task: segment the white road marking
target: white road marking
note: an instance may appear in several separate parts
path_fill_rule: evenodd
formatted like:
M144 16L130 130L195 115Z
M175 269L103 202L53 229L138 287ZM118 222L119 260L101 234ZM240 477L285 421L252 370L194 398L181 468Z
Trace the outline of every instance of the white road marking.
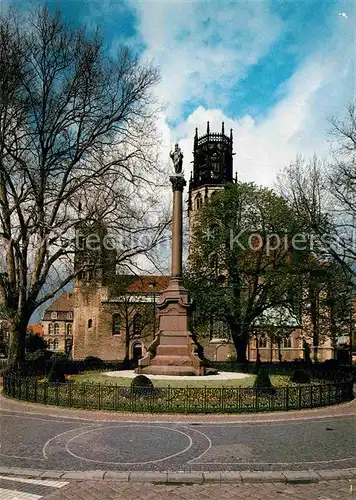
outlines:
M175 429L157 425L156 424L155 428L159 428L179 433L187 437L189 441L189 445L181 451L163 458L142 462L117 462L97 460L89 459L75 454L68 449L69 443L75 439L83 435L97 430L108 429L120 429L124 427L150 427L146 423L141 425L125 425L107 426L100 429L93 429L87 430L75 436L68 441L65 446L66 451L71 455L76 458L90 462L105 464L122 465L143 465L147 464L160 462L168 460L182 454L186 453L192 446L193 442L190 436L182 431Z
M0 499L3 500L36 500L40 499L44 495L39 495L31 494L24 492L13 490L2 488L0 488Z
M68 484L68 482L42 479L20 478L22 477L0 475L0 479L3 479L22 483L33 484L43 486L48 486L56 488L60 488Z
M82 427L69 430L58 434L48 440L44 445L42 449L42 453L45 459L47 459L49 458L47 454L46 450L48 446L53 440L71 432L77 431L77 432L81 430L86 429L93 427L92 425L90 426L87 425L86 427Z

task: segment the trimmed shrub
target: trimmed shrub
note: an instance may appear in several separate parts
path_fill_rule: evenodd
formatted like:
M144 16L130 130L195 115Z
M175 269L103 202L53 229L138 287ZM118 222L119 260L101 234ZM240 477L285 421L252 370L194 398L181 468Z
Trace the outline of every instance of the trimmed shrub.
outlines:
M306 384L310 383L310 374L304 369L299 367L295 369L291 377L291 382L299 384Z
M47 365L50 355L50 351L43 351L42 349L32 352L28 352L25 357L25 363L23 367L23 374L27 376L44 375L47 373Z
M95 370L104 369L105 365L105 363L101 358L94 356L87 356L84 360L84 366L85 370Z
M258 391L263 393L274 394L275 390L271 382L268 371L267 367L266 367L262 365L259 370L256 378L254 383L254 387L260 390Z
M152 381L146 376L144 375L139 375L133 379L131 383L131 392L137 394L143 395L147 394L151 394L153 392L154 388Z
M66 381L65 376L65 369L64 371L65 366L63 362L59 360L55 360L52 366L48 376L48 382L55 383L63 383Z
M78 363L70 359L63 353L54 353L48 361L47 366L47 373L51 373L50 372L52 368L53 364L57 362L61 364L63 369L64 373L70 375L74 374L78 374L80 370L79 369Z

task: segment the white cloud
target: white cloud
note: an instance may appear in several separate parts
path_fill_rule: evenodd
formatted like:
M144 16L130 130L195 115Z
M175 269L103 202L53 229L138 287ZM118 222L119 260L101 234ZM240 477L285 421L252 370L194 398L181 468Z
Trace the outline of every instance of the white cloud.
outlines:
M144 57L155 60L161 68L162 81L157 90L158 95L168 104L167 113L171 119L179 119L182 109L187 100L197 99L209 106L226 103L227 94L247 72L249 66L253 65L268 52L271 45L280 35L282 28L281 20L270 11L267 2L201 2L134 2L130 4L136 9L139 19L139 28L142 39L148 45Z
M227 116L220 108L229 102L229 94L239 80L245 76L250 65L256 64L269 50L284 28L277 16L269 11L267 2L234 3L232 9L229 4L220 2L218 12L215 3L144 3L137 6L141 34L147 45L146 58L154 57L162 69L163 80L158 90L160 96L169 103L166 113L160 117L160 126L167 141L164 153L168 157L169 150L178 138L185 157L185 171L188 178L191 168L193 141L195 127L199 127L199 135L205 133L206 122L210 120L211 130L221 130L221 121L225 121L225 130L234 129L234 165L241 180L247 180L266 185L272 185L278 171L301 154L308 157L315 153L323 155L328 153L328 119L333 115L342 116L346 106L354 97L354 33L350 22L340 23L335 11L331 14L330 21L333 35L321 49L310 48L310 53L288 81L284 83L279 102L265 114L263 118L247 116ZM198 103L186 120L182 121L182 108L187 102L191 106L194 102ZM177 126L170 131L166 120L176 120Z

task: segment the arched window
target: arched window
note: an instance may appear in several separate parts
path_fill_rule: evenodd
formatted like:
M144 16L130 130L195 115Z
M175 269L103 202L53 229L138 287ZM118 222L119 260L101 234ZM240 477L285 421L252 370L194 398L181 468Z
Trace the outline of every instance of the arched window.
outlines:
M89 329L92 328L92 319L88 319L88 327Z
M59 325L60 324L56 323L54 325L54 333L55 335L59 335Z
M59 339L57 338L56 337L53 341L53 349L54 351L58 350L59 346Z
M53 325L51 322L48 326L48 333L49 335L53 335Z
M200 193L198 193L195 199L195 206L196 210L198 210L202 207L203 201L201 196Z
M120 314L116 313L112 315L112 333L113 335L120 334L121 326L121 319Z
M259 348L266 348L267 346L267 338L265 337L259 337Z
M291 336L287 337L286 337L282 339L282 347L285 348L291 348L292 346L292 341Z
M66 327L66 334L67 336L71 336L72 334L72 324L67 324Z
M54 340L50 339L48 341L47 340L48 350L52 350L53 348L53 341Z
M140 314L138 313L136 313L133 319L133 335L135 336L139 336L141 335L142 327L142 318Z

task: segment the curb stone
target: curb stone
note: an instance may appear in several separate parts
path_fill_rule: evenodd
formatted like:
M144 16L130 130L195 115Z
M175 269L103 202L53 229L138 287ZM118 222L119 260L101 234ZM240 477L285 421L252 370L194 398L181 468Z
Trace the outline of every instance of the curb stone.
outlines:
M274 471L228 471L224 472L214 471L200 471L174 472L168 471L164 472L146 471L102 471L98 470L86 471L71 471L27 469L16 467L0 467L0 475L19 476L28 478L73 480L82 481L95 480L131 482L162 483L172 484L181 483L199 484L206 483L289 483L291 484L314 483L333 480L356 480L356 468L344 470L294 471L286 471L282 472Z

